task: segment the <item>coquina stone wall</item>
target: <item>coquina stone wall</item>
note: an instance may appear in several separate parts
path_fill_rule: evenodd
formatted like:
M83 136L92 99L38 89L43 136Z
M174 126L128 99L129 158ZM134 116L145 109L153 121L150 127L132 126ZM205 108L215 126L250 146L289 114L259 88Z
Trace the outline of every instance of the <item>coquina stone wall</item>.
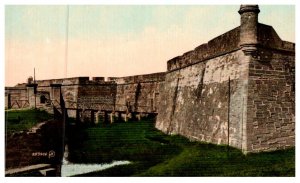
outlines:
M283 149L295 145L295 44L281 40L274 29L270 26L258 23L258 15L260 11L257 5L241 5L241 26L234 29L204 44L189 52L168 61L168 70L165 81L160 90L160 102L156 124L157 128L168 134L180 134L194 140L229 145L241 149L246 153Z
M249 71L249 77L247 115L247 133L248 139L247 150L258 152L264 150L275 150L279 148L283 148L295 145L295 70L294 72L295 64L295 57L289 54L276 51L272 51L272 55L267 62L262 63L257 60L251 60ZM267 49L263 51L270 52Z
M68 110L68 116L76 118L76 109L80 109L82 111L89 110L86 112L90 114L90 110L99 111L114 111L146 113L156 113L158 106L159 87L163 84L165 73L154 73L152 74L140 75L124 77L109 77L107 81L105 81L104 77L95 77L89 80L89 77L81 77L47 80L37 80L35 84L18 84L18 87L6 87L6 107L12 106L16 108L27 108L34 107L47 109L48 112L52 112L52 105L59 109L62 101ZM26 106L19 102L22 98L27 104ZM40 102L42 97L46 99L45 103ZM16 106L15 101L22 105ZM34 89L37 92L34 94Z
M247 76L248 64L242 51L236 51L211 59L177 70L169 72L166 76L165 84L161 87L160 104L157 120L156 127L167 133L184 135L191 139L221 144L229 144L239 148L242 146L243 124L239 122L243 117L246 110L246 100L242 106L241 104L246 96L248 75ZM245 59L245 63L240 61Z
M118 111L125 111L129 109L131 112L150 113L156 113L157 111L159 101L159 90L160 86L164 83L165 77L165 73L152 73L154 74L141 75L126 77L113 77L107 78L111 81L114 81L117 85L116 99L115 110Z

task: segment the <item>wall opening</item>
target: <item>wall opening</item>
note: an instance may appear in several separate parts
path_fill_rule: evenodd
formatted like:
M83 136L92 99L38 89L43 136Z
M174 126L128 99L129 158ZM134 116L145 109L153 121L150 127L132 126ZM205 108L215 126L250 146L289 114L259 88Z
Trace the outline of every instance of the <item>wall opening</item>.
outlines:
M45 102L46 104L46 98L43 94L41 97L40 95L40 103L44 104Z

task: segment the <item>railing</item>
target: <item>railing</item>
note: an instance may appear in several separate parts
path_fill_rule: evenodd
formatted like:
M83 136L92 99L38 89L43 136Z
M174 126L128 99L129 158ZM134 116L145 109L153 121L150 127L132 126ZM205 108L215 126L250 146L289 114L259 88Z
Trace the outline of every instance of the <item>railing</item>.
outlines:
M20 109L21 108L26 108L30 106L29 103L29 101L27 100L15 100L11 101L10 109L11 108L16 108Z

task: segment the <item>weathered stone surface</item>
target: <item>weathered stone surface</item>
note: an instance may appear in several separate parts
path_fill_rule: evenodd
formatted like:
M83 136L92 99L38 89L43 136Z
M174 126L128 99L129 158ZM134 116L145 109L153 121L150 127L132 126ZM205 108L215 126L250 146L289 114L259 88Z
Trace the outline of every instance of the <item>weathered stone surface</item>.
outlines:
M243 117L246 101L242 105L245 96L247 81L247 75L245 75L247 68L247 61L240 62L243 58L243 51L237 51L232 53L202 62L176 71L170 72L166 75L165 83L161 89L160 107L158 113L156 127L167 133L184 135L192 139L210 142L220 144L228 144L240 148L242 145L242 124L240 121ZM228 122L229 124L229 143L228 140Z
M227 144L242 149L245 153L252 152L267 151L289 147L295 145L295 103L295 71L294 67L295 57L295 44L282 41L272 27L257 22L259 10L256 5L242 5L240 10L241 18L241 26L234 29L200 46L201 52L196 49L168 61L168 72L165 81L160 90L160 105L157 118L156 127L164 132L184 135L191 139L221 144Z
M230 52L239 48L239 44L240 40L239 36L240 34L240 27L237 27L213 39L207 43L199 46L193 50L186 53L181 56L178 56L172 59L167 62L167 67L168 71L170 71L182 68L211 58Z
M5 87L5 108L11 108L15 109L18 108L22 108L29 107L28 96L26 87Z
M279 149L296 145L295 144L295 57L293 53L289 53L265 49L263 49L262 52L270 52L267 54L272 56L268 58L268 62L262 62L258 59L253 59L250 65L249 73L248 100L248 112L247 123L248 127L247 131L248 141L247 149L251 152L257 152L267 150Z

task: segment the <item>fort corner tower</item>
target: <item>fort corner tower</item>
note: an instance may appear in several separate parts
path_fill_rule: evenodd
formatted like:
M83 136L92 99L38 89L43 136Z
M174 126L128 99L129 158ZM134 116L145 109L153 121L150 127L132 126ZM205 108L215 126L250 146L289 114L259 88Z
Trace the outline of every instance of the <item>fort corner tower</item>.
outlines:
M258 15L260 11L258 5L241 5L240 8L239 13L241 17L240 34L240 45L245 52L249 52L256 51L256 49L258 42L257 28L258 26Z
M184 54L168 61L168 72L166 73L164 85L160 88L160 102L156 124L157 128L169 134L180 134L194 140L229 145L241 149L244 153L277 150L295 145L295 92L294 88L295 82L295 44L282 40L272 27L258 22L259 9L258 5L241 5L239 11L241 22L240 26L235 28Z

